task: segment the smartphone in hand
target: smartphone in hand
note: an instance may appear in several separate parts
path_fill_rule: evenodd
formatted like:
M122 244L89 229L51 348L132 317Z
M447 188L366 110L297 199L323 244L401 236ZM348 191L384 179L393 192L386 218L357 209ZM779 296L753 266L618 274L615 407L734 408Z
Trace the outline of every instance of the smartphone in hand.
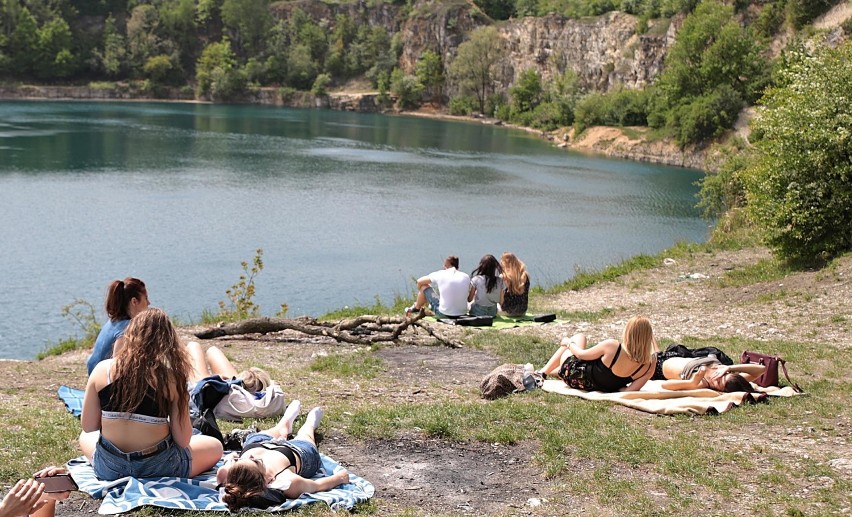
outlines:
M43 484L45 493L60 493L78 490L78 486L71 476L70 474L57 474L59 475L34 478L36 481Z

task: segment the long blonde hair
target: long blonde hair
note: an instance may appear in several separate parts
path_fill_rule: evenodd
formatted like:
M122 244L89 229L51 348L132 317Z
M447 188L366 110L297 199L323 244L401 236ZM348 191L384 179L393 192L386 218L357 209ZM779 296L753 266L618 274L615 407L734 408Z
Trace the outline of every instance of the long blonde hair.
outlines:
M645 316L635 316L628 321L625 327L622 340L624 348L631 359L642 364L647 364L655 359L655 354L657 347L653 334L653 330L650 321Z
M180 346L179 338L169 318L161 309L150 308L134 316L124 334L125 343L115 358L114 368L112 401L119 412L133 412L140 406L150 388L154 388L154 397L162 417L168 416L171 405L176 404L178 408L189 407L189 394L186 388L190 362L184 346Z
M509 293L516 295L522 295L525 291L525 287L529 279L525 264L512 253L508 252L504 252L501 257L502 276L504 284Z

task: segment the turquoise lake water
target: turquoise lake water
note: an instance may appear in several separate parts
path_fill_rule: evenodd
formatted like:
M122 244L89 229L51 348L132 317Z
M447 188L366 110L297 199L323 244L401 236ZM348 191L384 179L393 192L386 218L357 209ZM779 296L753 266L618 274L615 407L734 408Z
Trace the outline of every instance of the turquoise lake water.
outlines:
M184 321L198 320L203 308L214 310L241 273L240 265L262 247L265 268L257 279L256 300L265 315L274 315L281 303L290 304L289 316L316 315L348 305L367 304L412 292L414 278L439 268L444 255L459 254L462 270L471 271L483 254L513 251L528 264L534 284L548 286L568 279L580 268L599 268L640 253L656 253L680 240L703 241L709 229L694 207L699 171L567 153L530 134L489 125L394 116L269 107L144 103L0 102L0 353L0 358L31 358L47 344L78 333L60 314L62 306L81 298L96 304L102 322L105 288L112 279L136 276L146 281L152 303Z

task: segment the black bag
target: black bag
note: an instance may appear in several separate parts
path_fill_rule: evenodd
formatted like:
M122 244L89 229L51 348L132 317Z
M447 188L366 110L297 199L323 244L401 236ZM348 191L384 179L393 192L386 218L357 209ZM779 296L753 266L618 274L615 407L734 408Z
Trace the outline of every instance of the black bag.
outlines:
M534 316L533 319L534 322L538 322L545 323L555 321L556 318L556 314L552 313L548 314L546 314Z
M485 326L492 326L493 322L493 316L466 316L450 317L439 319L439 321L446 324L464 326L474 326L478 327Z

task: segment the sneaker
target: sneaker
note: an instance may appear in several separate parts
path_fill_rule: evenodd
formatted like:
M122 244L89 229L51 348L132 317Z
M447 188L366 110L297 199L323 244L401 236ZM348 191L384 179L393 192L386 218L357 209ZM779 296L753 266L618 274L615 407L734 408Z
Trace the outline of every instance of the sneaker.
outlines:
M419 313L421 309L417 309L415 304L405 309L405 313L406 317L410 317L412 314Z

